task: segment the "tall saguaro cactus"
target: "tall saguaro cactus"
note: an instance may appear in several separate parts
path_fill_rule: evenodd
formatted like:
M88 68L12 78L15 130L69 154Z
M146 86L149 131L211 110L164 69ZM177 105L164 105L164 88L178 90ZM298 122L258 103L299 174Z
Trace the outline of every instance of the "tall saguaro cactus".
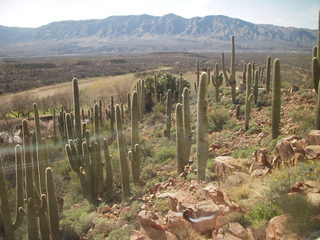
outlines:
M222 85L223 77L222 72L220 75L219 72L219 66L216 62L215 69L215 71L213 76L212 77L212 83L215 88L215 98L216 102L219 102L220 100L219 96L220 90L220 86ZM210 78L207 80L210 81Z
M235 104L236 104L236 84L235 59L235 51L234 36L232 36L232 52L231 59L230 72L229 76L225 68L224 61L224 53L222 53L222 69L224 77L225 78L227 83L230 84L231 90L232 103Z
M78 81L75 77L72 82L73 92L73 104L74 118L75 132L75 136L79 141L82 139L81 132L81 127L80 108L80 103L79 90Z
M247 70L246 87L246 91L245 108L245 130L247 130L249 129L249 125L251 109L251 105L253 96L251 93L252 75L252 67L250 63L247 66Z
M121 179L122 189L122 193L123 199L127 199L130 195L129 173L129 169L127 159L125 147L125 138L123 132L122 124L121 120L120 107L119 105L116 105L116 118L117 138L118 148L120 164Z
M280 117L281 97L281 88L280 69L280 62L278 58L274 60L273 71L272 91L272 139L276 139L279 135L280 134L279 129L280 121Z
M46 190L47 198L48 216L50 229L51 235L53 240L58 240L60 239L59 234L59 221L58 206L57 201L53 176L51 168L47 168L46 171Z
M270 89L271 72L271 57L269 56L267 57L266 68L266 92L269 93Z
M184 167L186 163L185 160L185 152L184 148L185 140L183 125L183 111L182 104L178 103L176 106L175 112L176 114L176 138L177 158L177 165L178 173L182 173L184 171Z
M189 92L188 88L185 87L183 91L182 97L183 115L183 123L185 142L185 155L186 161L188 161L190 156L191 148L191 140L192 136L191 131L190 109Z
M200 77L200 81L198 90L197 107L197 134L196 138L197 146L198 173L198 180L205 180L205 175L206 167L208 156L208 130L207 107L207 90L208 86L207 79L207 75L206 73L202 73Z
M172 93L171 89L169 89L166 94L166 129L164 133L165 133L164 135L169 138L170 138L171 124L171 117L172 101Z
M131 103L132 103L131 108L131 141L132 161L132 171L133 179L134 183L138 183L140 178L140 165L139 136L139 119L138 112L139 114L138 107L139 109L138 103L137 92L134 91L132 94L132 98Z

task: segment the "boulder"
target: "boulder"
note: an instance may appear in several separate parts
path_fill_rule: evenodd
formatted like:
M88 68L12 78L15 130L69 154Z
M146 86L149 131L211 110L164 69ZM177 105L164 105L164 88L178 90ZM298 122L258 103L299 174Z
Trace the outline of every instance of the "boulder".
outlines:
M158 218L155 214L151 212L147 212L146 210L142 210L138 215L138 220L145 233L150 239L154 239L165 240L167 239L166 235L166 231L165 226L164 226L160 224L156 221Z
M271 219L266 230L266 240L303 240L298 235L290 233L286 228L285 225L287 220L287 216L283 214L283 215L278 216Z
M219 181L223 181L230 175L235 172L243 172L247 170L247 166L246 166L250 160L246 159L236 159L230 156L219 156L214 159L215 165L215 171L217 178Z
M228 207L232 209L238 209L239 207L239 206L231 201L228 197L222 190L222 189L216 187L212 184L210 182L204 189L205 196L208 198L211 198L215 203L219 205L223 205Z
M242 225L237 222L233 223L229 223L229 227L228 229L231 234L242 239L246 238L247 235L246 230Z
M306 154L308 159L312 159L316 158L320 156L320 145L309 145L308 147L307 145L305 152L306 150Z
M308 135L306 139L306 143L309 145L320 145L320 130L311 130Z

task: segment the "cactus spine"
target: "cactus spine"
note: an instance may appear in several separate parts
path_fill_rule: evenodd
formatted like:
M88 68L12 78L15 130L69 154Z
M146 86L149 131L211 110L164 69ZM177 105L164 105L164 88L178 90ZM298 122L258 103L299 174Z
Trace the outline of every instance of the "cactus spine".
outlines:
M197 134L196 138L197 146L198 171L198 180L205 180L205 174L208 155L208 131L207 108L207 89L208 85L207 81L207 75L206 73L202 73L200 77L199 90L198 88L197 110Z
M213 76L212 77L212 83L215 88L215 98L216 102L219 102L220 98L219 97L220 87L222 84L223 79L223 75L221 74L219 74L219 66L217 63L215 66L215 71ZM210 82L210 77L209 80Z
M165 133L164 135L169 138L170 138L171 124L171 117L172 101L172 93L170 88L167 92L166 97L166 128Z
M276 139L279 135L280 114L281 100L281 88L280 69L280 62L278 58L274 60L273 71L272 91L272 139Z
M227 74L224 63L224 53L222 53L222 67L224 78L225 78L227 83L229 84L231 88L231 92L232 102L234 104L236 104L236 85L235 66L235 51L234 36L232 36L232 49L231 62L230 71L230 75Z
M125 146L125 138L123 132L121 120L120 110L120 106L116 104L116 118L117 136L118 150L119 154L120 168L121 175L122 191L122 195L124 200L128 198L130 195L129 175L129 171L126 153Z
M138 124L139 119L138 112L139 114L138 107L138 100L137 93L135 90L132 94L131 107L131 142L132 160L132 164L131 162L132 168L132 172L133 182L135 183L139 183L140 177L140 170L139 141L139 122ZM136 150L136 145L138 145L137 149L137 153L135 150Z

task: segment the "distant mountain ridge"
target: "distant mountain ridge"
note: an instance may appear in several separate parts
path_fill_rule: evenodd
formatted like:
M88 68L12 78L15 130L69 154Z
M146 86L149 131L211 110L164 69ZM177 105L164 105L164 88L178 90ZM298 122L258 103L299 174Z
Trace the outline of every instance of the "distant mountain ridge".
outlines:
M64 21L55 22L36 28L17 28L0 26L0 56L17 55L36 55L87 54L160 51L216 51L229 49L231 36L235 35L237 50L293 51L302 51L309 50L316 42L316 30L261 24L255 24L241 20L220 15L214 15L187 19L173 14L168 14L161 17L142 14L144 15L113 16L99 20Z

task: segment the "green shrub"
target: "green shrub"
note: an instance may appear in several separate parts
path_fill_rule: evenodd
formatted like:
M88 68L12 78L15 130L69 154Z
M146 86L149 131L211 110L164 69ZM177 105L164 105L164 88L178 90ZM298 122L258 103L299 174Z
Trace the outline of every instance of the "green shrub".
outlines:
M164 215L165 214L169 211L168 200L163 198L161 199L156 199L155 202L155 209L160 212L160 213Z
M277 204L273 202L260 202L262 203L258 203L244 215L244 220L250 224L250 225L257 226L260 224L268 221L274 217L279 215L282 213L281 212Z
M212 131L221 131L228 122L230 119L230 114L227 108L219 107L210 112L209 112L208 116L209 126L209 130Z
M301 109L303 110L297 110L290 113L289 115L292 119L294 122L298 123L299 127L298 126L297 133L301 136L305 136L314 126L315 117L315 113L313 111L309 110Z
M275 199L279 199L287 195L288 191L293 184L297 182L300 182L305 180L309 180L320 181L320 160L310 160L303 162L298 162L297 166L289 167L285 167L278 169L274 170L270 176L269 174L268 183L268 188L266 192L266 197L272 200Z
M232 153L232 157L237 158L250 158L252 157L252 153L256 150L260 148L260 146L250 146L244 149L237 149Z
M306 197L299 194L292 194L294 195L284 197L279 200L279 205L282 211L288 216L287 225L288 229L299 234L299 235L307 237L313 233L317 230L319 230L320 222L319 215L320 217L320 207L314 205L308 201L307 201Z
M131 231L133 230L132 226L128 225L124 225L124 226L115 230L114 230L108 235L108 239L111 240L128 240L130 239Z
M161 147L157 150L154 156L154 161L158 163L164 163L173 159L176 155L176 147L174 146L164 146L166 147Z

